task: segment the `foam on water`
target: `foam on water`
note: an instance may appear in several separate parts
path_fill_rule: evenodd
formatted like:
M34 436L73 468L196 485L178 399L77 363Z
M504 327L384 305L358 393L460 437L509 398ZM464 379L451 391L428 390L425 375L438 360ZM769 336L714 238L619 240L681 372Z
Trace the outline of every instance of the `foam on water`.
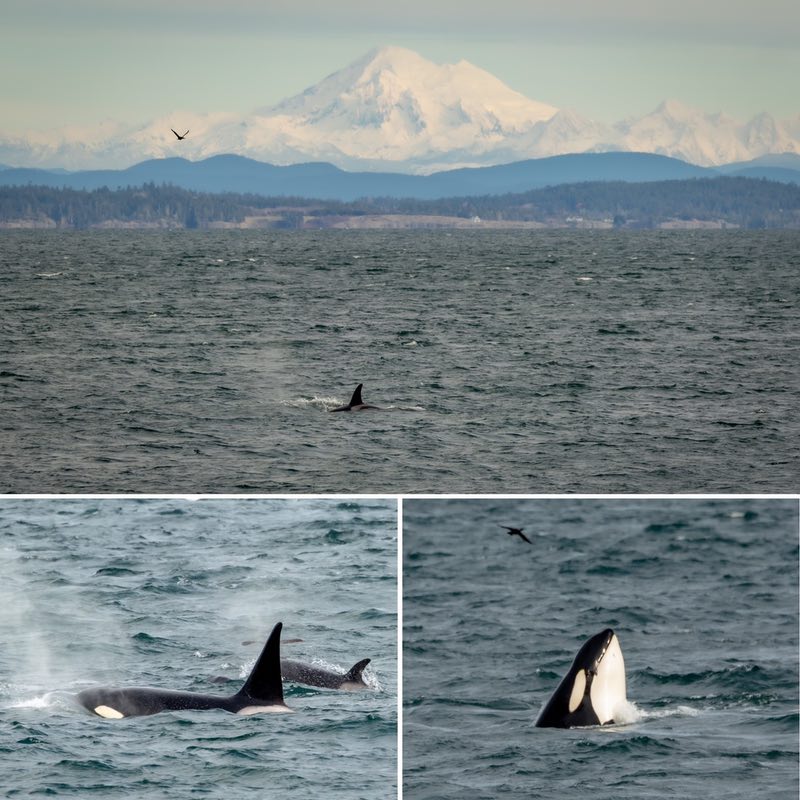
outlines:
M67 710L75 710L74 695L61 691L52 691L34 696L24 696L25 688L19 687L15 690L10 688L5 709L28 709L48 711ZM16 700L14 695L19 695Z
M690 706L681 704L673 708L660 709L652 710L636 709L639 719L645 720L652 719L662 719L672 717L695 717L703 713L700 709Z
M344 405L347 401L334 396L314 396L310 398L298 397L283 402L287 406L297 408L314 408L325 411Z

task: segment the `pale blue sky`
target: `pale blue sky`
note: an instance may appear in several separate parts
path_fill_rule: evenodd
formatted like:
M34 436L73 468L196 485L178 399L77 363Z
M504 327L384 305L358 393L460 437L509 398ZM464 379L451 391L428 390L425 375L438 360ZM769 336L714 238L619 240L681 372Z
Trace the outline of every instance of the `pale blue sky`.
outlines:
M765 110L782 119L800 113L800 4L795 0L765 0L745 3L734 0L595 0L391 0L87 0L2 0L0 15L0 132L11 133L114 119L138 125L175 110L249 112L299 92L376 47L390 44L408 47L437 62L471 61L531 98L608 122L650 111L663 99L673 98L708 111L723 111L743 120Z

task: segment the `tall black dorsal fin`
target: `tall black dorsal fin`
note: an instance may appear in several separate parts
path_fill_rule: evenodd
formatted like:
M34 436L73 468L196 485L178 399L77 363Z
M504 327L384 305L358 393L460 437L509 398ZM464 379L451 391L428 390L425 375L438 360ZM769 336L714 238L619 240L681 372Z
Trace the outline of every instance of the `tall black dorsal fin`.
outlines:
M265 701L271 704L283 703L283 691L280 662L280 636L283 624L279 622L274 627L261 653L255 663L246 681L238 693L258 701Z
M363 682L362 673L366 666L370 663L371 659L367 658L356 663L346 674L344 679L348 681Z
M354 406L363 404L361 393L363 384L359 384L354 391L348 406Z

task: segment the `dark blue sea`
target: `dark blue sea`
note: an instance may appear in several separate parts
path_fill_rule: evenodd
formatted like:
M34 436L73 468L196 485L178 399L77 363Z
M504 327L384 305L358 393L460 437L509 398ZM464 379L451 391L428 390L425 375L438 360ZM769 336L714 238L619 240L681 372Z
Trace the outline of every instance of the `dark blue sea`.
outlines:
M0 492L517 493L546 492L790 492L798 489L800 427L798 377L800 232L425 231L323 232L26 232L0 235ZM364 400L385 411L334 415L326 411L346 402L357 383L364 383Z
M798 792L798 501L781 499L564 499L545 500L456 499L404 499L403 646L403 732L404 800L470 800L498 798L703 798L707 800L748 800L754 797L796 800ZM629 698L635 710L627 724L568 730L533 727L539 711L566 672L583 641L609 626L616 630L625 659ZM532 544L508 535L500 525L523 527Z
M30 499L0 500L0 794L5 797L140 798L329 798L339 800L386 798L397 796L397 502L378 500L336 500ZM173 712L120 720L100 719L75 704L75 692L93 685L145 686L224 694L235 693L276 621L284 622L282 654L343 672L363 657L373 659L365 674L371 689L354 693L286 684L284 698L294 713L239 716L220 710ZM214 681L220 676L234 679L230 686Z

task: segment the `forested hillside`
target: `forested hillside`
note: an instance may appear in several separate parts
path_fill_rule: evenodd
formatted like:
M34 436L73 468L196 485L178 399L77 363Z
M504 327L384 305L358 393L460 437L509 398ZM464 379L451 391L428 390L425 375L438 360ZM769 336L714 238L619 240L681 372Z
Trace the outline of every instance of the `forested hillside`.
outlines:
M800 186L758 179L721 177L647 183L599 182L560 185L518 194L432 200L371 198L348 203L283 197L266 198L254 195L197 193L168 185L151 184L113 191L105 188L89 191L32 186L0 187L0 226L78 229L103 227L207 228L221 225L282 228L326 228L367 217L426 217L428 227L436 217L446 226L448 220L471 220L477 224L541 224L555 227L601 225L622 228L652 228L671 224L710 223L746 228L800 228Z

